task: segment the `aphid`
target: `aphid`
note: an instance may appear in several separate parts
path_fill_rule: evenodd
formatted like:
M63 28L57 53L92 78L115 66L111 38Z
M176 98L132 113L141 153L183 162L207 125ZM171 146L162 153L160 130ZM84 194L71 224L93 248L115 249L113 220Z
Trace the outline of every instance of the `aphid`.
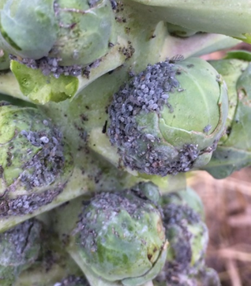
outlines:
M178 54L174 56L169 60L169 63L175 63L175 62L184 60L184 56L179 54Z
M211 130L212 126L210 125L208 125L204 127L203 132L206 133L207 133Z
M111 4L113 10L116 10L118 4L117 3L115 0L110 0Z

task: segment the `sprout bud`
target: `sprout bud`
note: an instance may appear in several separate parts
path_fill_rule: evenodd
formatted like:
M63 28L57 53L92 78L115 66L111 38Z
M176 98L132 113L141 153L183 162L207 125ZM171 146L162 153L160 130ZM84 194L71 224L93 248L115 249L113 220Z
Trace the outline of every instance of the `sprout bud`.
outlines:
M92 271L103 279L109 281L120 281L124 285L141 285L155 277L162 268L165 262L167 244L165 237L165 231L162 224L161 214L158 208L149 200L144 196L138 196L138 191L131 190L115 193L101 193L97 195L85 204L79 218L76 228L72 232L70 245L74 245L77 249L79 255L86 266L90 267Z
M167 195L162 196L161 201L161 205L166 205L172 203L176 205L185 206L189 207L190 208L199 215L202 220L204 220L205 216L204 207L200 197L199 196L192 188L188 187L187 188L174 192L170 193Z
M45 76L52 72L57 78L61 74L76 76L81 74L81 67L92 63L105 55L109 49L108 45L112 36L114 18L114 14L109 0L80 1L76 0L36 0L31 2L24 0L5 0L0 11L0 47L12 54L11 58L20 62L34 69L40 68Z
M163 207L164 219L164 224L166 231L166 236L170 244L170 248L168 250L167 260L170 266L177 264L179 265L180 271L182 271L190 265L193 266L198 264L204 257L208 241L208 231L206 226L204 222L202 222L198 214L189 207L184 205L184 206L173 204L171 203Z
M38 256L40 250L41 240L40 236L41 228L41 223L34 219L30 219L9 230L5 232L0 234L0 282L1 286L8 286L13 285L13 283L21 272L26 269L34 263Z
M160 194L159 190L157 186L151 182L140 182L131 189L138 194L136 195L138 196L151 201L157 206L160 202Z
M240 52L233 52L233 56L242 56L244 60L241 60L233 58L214 61L210 62L222 75L228 87L229 101L229 110L226 131L224 135L219 142L217 148L214 152L211 160L207 166L202 168L206 170L214 177L218 179L224 178L230 175L235 171L247 166L251 166L251 131L250 127L251 109L250 105L251 95L250 83L251 79L250 53L238 51Z
M205 272L204 258L208 240L208 233L206 225L201 219L198 210L197 204L189 202L188 198L188 194L185 194L185 191L180 191L163 196L162 201L163 221L166 232L166 236L169 242L169 247L167 253L166 263L163 269L154 281L154 285L157 286L173 285L182 286L197 285L197 278L202 281L206 277ZM195 211L190 207L191 206L195 206ZM201 284L204 286L210 284ZM189 199L193 200L194 196ZM211 284L213 285L218 286L218 284Z
M192 168L207 164L223 132L227 116L228 105L226 87L219 74L206 62L197 58L161 62L154 65L150 65L142 72L135 76L116 93L109 108L109 115L110 119L108 133L111 143L116 146L125 166L142 173L162 175L175 174L188 171Z
M72 167L71 162L72 160L69 148L63 141L61 133L54 127L50 119L43 116L37 109L28 107L19 107L2 103L0 107L0 142L1 146L0 163L0 216L17 215L29 214L38 208L49 203L62 191L72 172Z

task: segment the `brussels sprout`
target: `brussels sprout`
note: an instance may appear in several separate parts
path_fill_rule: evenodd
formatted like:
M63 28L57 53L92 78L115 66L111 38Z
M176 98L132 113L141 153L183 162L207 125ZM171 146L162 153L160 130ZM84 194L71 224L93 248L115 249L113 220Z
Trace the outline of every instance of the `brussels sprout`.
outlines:
M28 268L22 271L12 286L59 286L57 285L66 286L89 286L80 269L65 250L63 245L60 242L57 235L54 231L50 223L50 219L51 213L49 212L38 216L38 218L43 224L42 232L41 235L42 239L39 246L41 246L39 255L35 262ZM77 284L72 284L75 282Z
M200 197L199 196L192 188L188 187L185 188L185 189L174 192L168 193L170 194L164 195L161 199L161 203L162 205L166 205L170 203L172 203L176 205L186 206L190 208L199 215L202 220L204 220L205 216L204 207Z
M23 57L25 57L37 59L47 55L57 38L57 24L53 4L54 0L36 0L32 1L18 0L5 0L1 1L0 22L0 46L10 53Z
M208 240L208 234L207 227L201 219L198 205L191 202L195 196L190 197L183 191L178 191L178 192L165 195L162 199L163 221L166 233L167 240L169 241L169 247L167 251L167 257L165 266L154 281L154 286L175 286L187 286L212 285L205 282L214 279L206 271L204 263L204 258ZM220 284L211 284L217 286ZM190 189L190 195L192 192Z
M209 164L203 168L216 178L220 179L229 176L233 172L251 164L251 133L250 129L251 111L250 105L251 95L250 83L251 77L251 66L249 62L250 60L250 54L239 52L238 51L237 56L243 56L243 60L234 59L226 59L210 62L222 75L228 86L229 100L229 111L226 129L226 133L220 141L217 148L213 154L212 158ZM245 56L248 59L245 61ZM235 56L236 52L232 55Z
M0 216L18 215L29 214L38 208L51 202L62 191L72 172L73 168L71 164L72 160L68 145L63 141L62 136L58 129L54 127L50 119L43 116L37 109L30 107L20 107L6 104L2 102L0 109L0 142L1 146L0 163Z
M83 258L91 267L94 272L98 275L109 281L121 280L125 286L128 279L139 277L144 279L144 275L148 274L159 260L165 246L165 237L160 214L158 210L147 200L137 197L133 192L128 190L123 193L102 193L91 200L90 204L84 207L78 226L76 238L76 242L81 245L81 254ZM142 281L134 286L143 284Z
M30 219L9 230L5 232L0 234L0 282L1 286L11 286L21 272L22 271L32 265L37 258L39 254L41 243L41 239L40 235L41 231L41 223L34 219Z
M50 57L61 58L60 65L85 65L91 63L105 55L108 51L109 47L108 45L110 40L114 18L114 14L109 0L87 0L83 1L75 0L57 0L54 5L55 15L60 28L57 35L57 40L49 54Z
M224 130L227 115L228 105L226 87L220 76L212 66L201 59L193 58L185 60L176 60L161 62L154 65L150 65L142 72L135 76L116 93L109 108L109 121L108 135L112 144L117 146L118 151L125 166L142 173L162 175L175 174L188 171L192 168L207 164Z
M68 220L73 221L74 213L78 208L75 204L70 204L65 207L63 212L58 213L60 218L56 218L59 232L61 232L63 240L67 243L69 252L74 258L78 257L77 262L82 269L82 265L89 268L96 276L100 277L105 281L110 281L107 285L112 282L119 281L126 286L132 285L136 286L152 280L159 272L165 263L167 242L166 244L165 231L162 224L161 213L152 201L148 200L145 196L132 188L131 189L113 193L110 192L98 194L89 201L85 201L80 213L76 217L76 223L68 222L68 228L66 225Z
M59 75L63 73L66 75L80 75L83 66L92 63L106 54L109 49L108 45L111 38L114 19L112 7L109 0L80 1L78 0L59 0L55 1L49 0L44 1L38 0L30 2L22 0L6 0L1 11L1 24L0 29L1 33L0 46L6 49L9 53L13 54L12 58L21 62L32 68L41 68L44 74L53 73Z
M167 252L167 263L172 267L176 266L177 263L180 271L182 271L189 266L193 266L199 264L204 257L208 241L208 231L206 226L197 213L193 209L186 205L181 205L173 203L169 203L166 205L162 206L164 217L163 221L166 232L166 236L169 242L170 247Z
M159 190L157 186L151 182L140 182L132 188L133 191L138 193L136 194L142 198L146 198L151 201L152 201L157 207L160 202L160 194Z

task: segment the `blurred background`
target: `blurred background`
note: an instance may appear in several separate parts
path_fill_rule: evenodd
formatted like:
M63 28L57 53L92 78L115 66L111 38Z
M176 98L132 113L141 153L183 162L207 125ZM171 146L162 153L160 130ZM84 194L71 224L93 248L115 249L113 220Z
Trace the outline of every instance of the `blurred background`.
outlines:
M209 244L207 251L207 262L208 266L214 268L219 274L223 286L247 286L251 285L251 167L236 172L226 179L216 180L206 172L202 171L196 172L189 180L189 185L195 189L201 197L204 204L206 215L206 222L209 229L209 233L210 237Z
M210 240L207 252L207 262L208 266L214 268L219 274L223 286L247 286L251 285L251 167L248 167L234 173L229 177L225 179L217 180L206 172L202 171L194 172L187 183L196 190L200 196L204 204L206 215L206 222L209 229ZM206 60L221 59L228 50L224 50L201 57ZM251 45L242 42L231 50L239 49L251 51Z

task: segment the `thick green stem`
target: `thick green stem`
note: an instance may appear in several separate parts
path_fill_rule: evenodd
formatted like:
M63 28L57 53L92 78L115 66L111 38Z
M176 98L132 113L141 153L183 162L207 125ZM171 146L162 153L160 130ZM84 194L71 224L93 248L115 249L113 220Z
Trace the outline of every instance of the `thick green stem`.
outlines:
M155 14L158 18L176 25L178 25L190 30L214 33L223 34L242 39L244 41L250 42L251 7L249 1L243 0L238 1L232 0L231 1L221 0L206 1L198 0L134 0L149 9L148 10ZM141 10L145 8L142 7Z
M162 51L163 58L165 59L166 57L171 58L177 55L183 55L185 58L193 56L199 56L211 53L219 50L226 49L232 47L241 42L241 41L224 35L214 34L203 33L199 33L187 38L182 38L170 36L167 36Z

